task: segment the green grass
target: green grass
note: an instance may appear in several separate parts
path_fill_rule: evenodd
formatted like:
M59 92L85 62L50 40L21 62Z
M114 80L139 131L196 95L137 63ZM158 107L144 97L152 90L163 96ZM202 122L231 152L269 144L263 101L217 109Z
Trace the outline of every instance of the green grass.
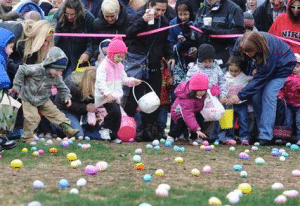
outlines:
M255 153L251 153L251 160L238 160L238 153L246 148L251 150L251 146L247 147L236 146L236 152L230 152L227 146L220 146L211 152L200 151L198 147L184 145L187 149L186 153L175 152L162 146L160 151L156 151L145 148L146 143L128 143L120 145L114 145L90 140L92 146L88 151L77 147L77 142L67 148L63 148L57 144L52 146L46 146L40 143L35 147L45 150L45 156L33 157L30 144L20 144L12 150L4 151L0 163L1 174L0 179L0 205L23 205L33 200L42 202L44 206L68 205L73 206L97 205L110 206L136 206L144 202L157 206L189 206L208 205L209 198L213 196L217 197L222 201L223 205L230 204L226 198L227 194L237 188L240 183L247 182L253 186L253 193L242 196L238 206L275 206L274 199L284 191L271 191L271 184L275 182L283 182L286 190L291 189L299 190L298 178L291 177L291 169L299 169L299 152L286 150L291 154L286 162L282 162L271 156L269 147L262 147ZM106 171L91 177L84 174L84 167L89 164L95 165L100 160L107 161L110 166ZM134 171L134 164L131 159L134 154L135 148L143 148L142 159L146 166L144 171ZM71 169L66 157L69 152L75 152L82 162L82 166L76 170ZM202 174L198 177L192 177L189 170L194 167L200 169L207 164L212 165L213 173L209 175ZM171 189L167 198L155 196L155 189L161 183L167 183L171 185ZM249 178L244 179L240 178L238 173L232 172L232 164L242 164L247 169ZM79 189L79 195L73 195L69 194L70 189L76 187L76 181L82 177L87 179L88 183L86 187ZM57 183L60 178L65 178L69 180L71 187L64 190L58 188ZM32 190L32 182L38 179L42 181L47 185L43 190ZM21 159L24 166L18 170L10 168L10 162L15 159ZM254 165L254 159L259 156L265 158L267 163L263 166ZM153 174L153 179L151 183L142 183L142 176L148 173ZM300 206L300 199L288 199L286 206ZM154 177L154 171L162 167L165 171L165 177ZM177 156L184 157L184 164L176 165L172 160ZM47 151L52 147L59 148L59 153L50 155ZM28 154L20 153L23 147L29 148ZM229 173L225 177L223 173ZM277 171L279 175L274 175Z

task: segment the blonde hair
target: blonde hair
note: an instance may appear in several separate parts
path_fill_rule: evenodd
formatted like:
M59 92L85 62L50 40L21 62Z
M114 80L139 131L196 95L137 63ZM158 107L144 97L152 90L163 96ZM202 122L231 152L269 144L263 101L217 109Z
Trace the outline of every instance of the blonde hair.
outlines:
M94 98L95 87L96 75L96 67L92 66L90 66L82 73L76 73L73 75L72 76L72 81L76 82L78 83L78 87L81 93L82 99L83 100L87 100L93 98Z
M119 14L120 10L120 5L118 1L119 0L104 0L101 6L102 13L117 14Z
M36 51L37 53L37 62L35 63L40 63L43 61L49 50L54 44L53 34L54 32L54 26L50 23L47 21L43 20L37 21L29 20L25 20L23 24L23 33L21 39L17 42L18 46L23 41L25 45L24 49L23 62L26 62L28 58L32 56ZM52 36L51 40L48 45L44 46L43 45L45 41L48 36Z

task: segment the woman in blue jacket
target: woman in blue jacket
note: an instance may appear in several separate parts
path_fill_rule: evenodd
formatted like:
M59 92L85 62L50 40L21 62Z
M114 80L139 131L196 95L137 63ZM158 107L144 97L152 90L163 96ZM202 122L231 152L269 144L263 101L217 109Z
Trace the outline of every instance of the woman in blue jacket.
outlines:
M246 60L248 61L248 66L250 65L256 68L256 73L251 81L236 95L230 98L229 101L232 105L244 99L252 98L255 116L257 121L259 133L258 138L261 145L269 145L272 143L273 131L276 115L277 96L278 92L283 85L286 79L292 72L296 64L296 61L294 53L290 47L273 35L263 32L252 32L246 32L236 43L233 52L238 53Z

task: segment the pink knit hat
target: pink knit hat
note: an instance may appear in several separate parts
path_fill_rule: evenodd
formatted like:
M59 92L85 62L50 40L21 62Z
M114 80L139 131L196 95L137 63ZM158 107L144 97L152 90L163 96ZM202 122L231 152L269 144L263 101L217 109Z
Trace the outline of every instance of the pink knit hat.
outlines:
M189 82L189 89L194 91L203 90L207 90L209 85L209 80L206 74L204 73L194 73L190 79Z
M114 61L114 55L117 53L127 53L127 49L126 45L122 39L122 37L116 37L112 39L108 46L107 53L108 51L108 56L110 60Z

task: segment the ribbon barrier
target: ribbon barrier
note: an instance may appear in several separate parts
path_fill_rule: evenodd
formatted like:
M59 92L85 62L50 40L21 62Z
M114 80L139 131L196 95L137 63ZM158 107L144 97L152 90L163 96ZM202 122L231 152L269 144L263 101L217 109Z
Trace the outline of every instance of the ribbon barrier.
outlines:
M126 37L126 35L124 34L95 34L79 33L54 33L55 36L70 37L115 37L119 36L122 37Z

